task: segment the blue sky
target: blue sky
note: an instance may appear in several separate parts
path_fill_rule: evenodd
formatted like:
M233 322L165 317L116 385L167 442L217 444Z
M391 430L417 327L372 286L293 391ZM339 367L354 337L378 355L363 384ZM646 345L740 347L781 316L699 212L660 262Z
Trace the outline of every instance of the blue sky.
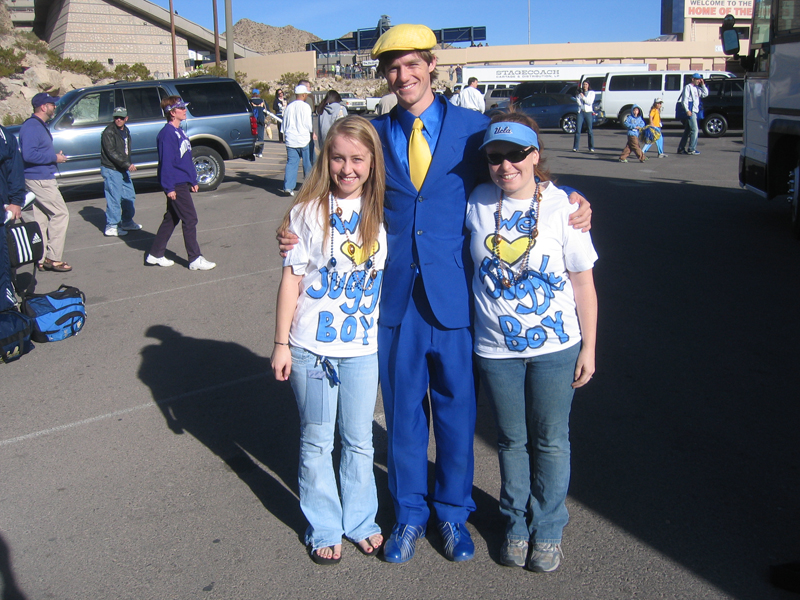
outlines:
M356 29L375 28L382 13L390 16L392 24L423 23L434 29L467 26L486 26L489 45L526 44L528 39L528 0L408 0L401 2L376 2L372 0L282 0L277 2L261 0L232 0L233 23L243 18L275 26L291 25L310 32L324 39L334 39ZM660 2L653 0L636 3L619 0L530 0L531 22L531 43L641 41L660 35ZM177 13L213 31L212 0L173 0ZM225 30L223 0L219 0L218 7L220 33ZM168 0L152 0L168 9Z

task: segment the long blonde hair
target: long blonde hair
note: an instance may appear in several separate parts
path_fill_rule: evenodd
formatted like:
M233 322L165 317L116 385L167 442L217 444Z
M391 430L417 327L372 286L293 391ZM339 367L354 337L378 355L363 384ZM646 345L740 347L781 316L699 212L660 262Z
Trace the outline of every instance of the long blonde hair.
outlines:
M291 212L294 207L300 205L308 205L315 208L325 236L323 244L327 244L329 234L329 198L331 193L335 193L329 169L331 149L334 138L341 136L355 141L366 147L371 159L371 168L370 173L362 189L361 209L358 232L362 246L370 249L378 239L380 226L383 221L383 205L385 189L385 166L381 143L376 131L368 120L358 116L349 116L334 123L328 132L321 153L293 203L285 215L281 226L283 230L291 229Z

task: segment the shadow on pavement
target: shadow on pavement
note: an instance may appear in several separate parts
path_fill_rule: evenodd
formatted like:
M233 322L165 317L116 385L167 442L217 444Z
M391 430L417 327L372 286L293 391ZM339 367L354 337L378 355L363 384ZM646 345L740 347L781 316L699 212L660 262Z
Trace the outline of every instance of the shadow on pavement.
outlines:
M11 564L10 554L10 550L2 535L0 535L0 590L2 590L1 600L26 600L26 596L23 593L17 586L13 571Z
M800 244L789 235L787 206L779 201L768 203L742 190L660 182L634 182L611 178L562 176L560 183L591 191L594 213L592 236L600 258L594 270L599 300L597 371L591 384L576 392L572 414L572 498L738 599L776 597L768 582L768 565L798 559L800 456L797 449L800 414L797 379L800 320L797 316L797 301L800 296ZM647 192L634 196L631 191L642 184ZM478 432L492 445L494 438Z
M185 336L168 326L154 325L145 334L156 341L142 350L138 377L151 388L153 398L161 409L167 425L175 434L189 433L215 454L246 483L268 511L301 536L306 526L297 497L297 458L299 450L299 424L296 407L290 387L276 382L272 376L268 359L259 356L239 344ZM257 463L264 465L269 471L260 467Z

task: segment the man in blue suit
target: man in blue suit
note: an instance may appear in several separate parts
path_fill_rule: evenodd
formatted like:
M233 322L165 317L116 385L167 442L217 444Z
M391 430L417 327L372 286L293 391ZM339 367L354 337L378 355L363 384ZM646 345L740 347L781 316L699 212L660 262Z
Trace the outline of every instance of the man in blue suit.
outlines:
M464 227L466 201L481 176L488 172L479 149L489 120L483 114L454 106L431 90L437 60L431 51L436 43L434 32L422 25L397 25L382 35L371 51L399 104L389 113L372 121L382 141L386 165L385 217L387 230L388 258L384 273L378 341L381 385L388 436L388 476L397 522L384 548L386 561L400 563L412 559L417 539L424 536L430 513L428 499L435 509L447 557L457 562L471 559L475 549L465 522L475 506L471 496L473 477L473 442L476 413L475 385L472 373L471 288L472 265ZM417 167L409 164L411 131L420 129L431 152L426 175L412 176ZM428 421L424 405L429 394L436 446L436 482L432 495L428 494L427 471ZM572 225L588 228L590 210L586 202Z

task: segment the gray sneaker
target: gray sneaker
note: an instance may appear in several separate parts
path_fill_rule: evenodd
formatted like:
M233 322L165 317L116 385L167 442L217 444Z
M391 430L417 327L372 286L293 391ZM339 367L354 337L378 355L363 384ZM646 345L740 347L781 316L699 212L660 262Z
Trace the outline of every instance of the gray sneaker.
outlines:
M119 237L127 235L127 231L126 231L115 226L107 227L104 232L104 235L108 237Z
M556 570L560 565L563 555L560 543L534 543L533 549L527 563L527 567L530 571L539 572L551 572Z
M501 563L506 566L515 567L524 567L527 556L529 545L527 541L506 539L503 544L501 551Z

